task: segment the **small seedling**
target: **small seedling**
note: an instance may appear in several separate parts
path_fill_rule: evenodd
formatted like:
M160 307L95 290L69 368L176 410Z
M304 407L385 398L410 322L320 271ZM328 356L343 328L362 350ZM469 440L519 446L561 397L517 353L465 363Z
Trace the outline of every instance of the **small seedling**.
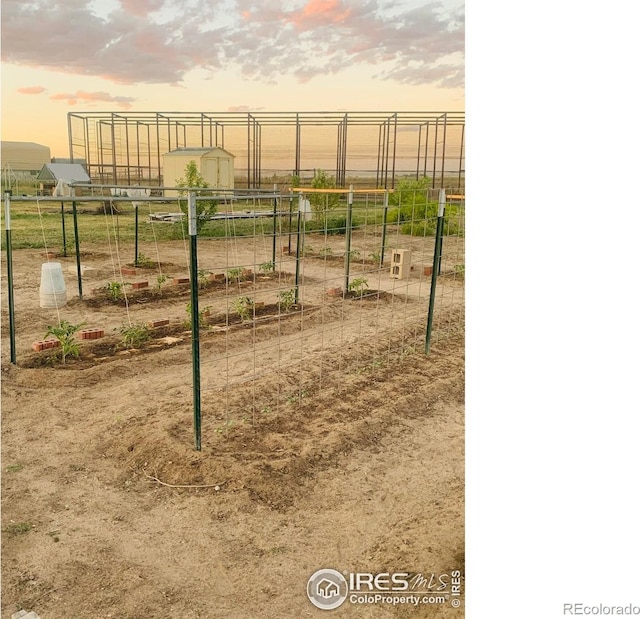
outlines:
M143 268L151 268L155 266L155 264L149 257L144 254L140 252L138 255L137 259L134 264L138 267Z
M234 310L240 317L242 321L248 320L251 316L252 311L254 306L254 302L252 298L246 296L235 299L232 305Z
M296 290L292 289L281 291L278 295L278 303L280 308L286 312L290 310L295 303L295 291Z
M275 263L272 261L268 261L270 262L266 262L259 265L259 270L264 273L274 272L275 270Z
M369 253L369 257L376 263L379 264L380 262L381 255L380 252L374 252L370 254Z
M216 432L219 434L228 433L228 430L232 427L234 423L233 420L229 420L216 428Z
M151 336L149 327L145 324L140 323L121 327L120 331L122 338L122 344L124 347L129 349L134 348L138 348L141 344L150 339Z
M454 270L455 274L464 277L465 273L465 264L457 264L455 265L454 266Z
M157 290L161 290L163 285L165 284L168 278L166 275L162 274L163 275L158 275L156 279L156 286Z
M208 306L198 310L198 323L200 327L204 326L204 318L210 314L210 307ZM192 306L190 300L186 307L186 312L189 318L188 318L186 325L191 328L191 320Z
M353 250L349 252L349 261L354 261L359 260L361 255L359 251L355 250Z
M205 269L199 269L197 274L198 286L200 288L204 288L208 285L209 281L208 276L212 273Z
M79 345L75 338L75 334L85 323L74 325L66 321L61 321L58 326L48 326L45 338L52 334L60 343L60 348L62 363L65 364L67 355L72 355L78 358L79 354Z
M241 281L242 273L242 268L231 268L227 270L227 280L230 281L235 281L239 283Z
M109 298L114 301L118 301L124 298L124 287L130 284L125 282L112 281L112 282L107 283L106 287Z
M18 472L22 470L24 466L20 463L16 463L14 464L8 465L6 469L5 470L6 473Z
M325 256L325 257L333 255L332 247L326 246L320 250L319 253L321 256Z
M355 278L349 283L348 290L354 292L359 296L362 297L365 291L365 290L369 288L368 281L364 278Z

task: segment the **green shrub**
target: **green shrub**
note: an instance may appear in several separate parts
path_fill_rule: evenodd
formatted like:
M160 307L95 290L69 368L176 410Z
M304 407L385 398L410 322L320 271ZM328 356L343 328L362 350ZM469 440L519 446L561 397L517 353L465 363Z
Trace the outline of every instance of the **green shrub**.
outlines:
M145 324L140 323L121 327L120 331L122 338L122 344L124 347L129 349L134 348L138 348L141 344L150 339L151 335L149 327Z

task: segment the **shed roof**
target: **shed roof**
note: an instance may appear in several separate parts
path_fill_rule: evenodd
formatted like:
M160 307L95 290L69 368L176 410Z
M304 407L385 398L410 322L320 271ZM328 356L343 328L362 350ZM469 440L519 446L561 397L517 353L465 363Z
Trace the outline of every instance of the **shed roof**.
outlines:
M174 149L166 153L165 155L182 155L202 157L204 155L210 153L218 152L222 152L231 157L236 157L232 153L221 147L216 146L214 147L182 147Z
M67 183L78 182L83 182L90 183L91 179L81 164L73 163L74 164L46 163L42 168L38 174L37 179L42 180L63 181Z

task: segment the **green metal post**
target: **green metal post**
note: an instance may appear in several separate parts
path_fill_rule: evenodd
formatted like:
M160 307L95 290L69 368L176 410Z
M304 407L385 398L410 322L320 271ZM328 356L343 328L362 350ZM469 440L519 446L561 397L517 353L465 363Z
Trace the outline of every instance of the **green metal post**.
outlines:
M441 274L442 255L443 249L443 244L444 228L446 212L446 205L443 209L443 213L442 217L438 219L438 224L440 228L436 235L440 236L441 240L440 250L437 259L437 268L438 276L442 275Z
M201 451L201 409L200 384L199 327L198 286L197 276L198 272L197 257L197 223L196 194L192 191L188 191L188 220L190 240L190 270L191 304L192 350L193 384L195 450Z
M274 184L273 189L274 189L273 208L273 228L272 251L272 263L275 271L276 257L276 251L277 229L277 209L278 201L276 196L277 188L277 184Z
M302 250L301 231L301 213L304 196L301 192L299 195L299 206L297 218L297 231L296 254L295 283L295 294L294 301L297 305L299 301L299 290L300 268L300 255Z
M440 189L438 213L438 220L436 229L436 233L433 263L428 314L426 330L425 347L425 354L429 354L433 326L433 322L435 302L435 296L438 273L438 257L441 251L444 213L446 198L446 193L444 189Z
M64 207L64 203L65 202L61 201L61 218L62 228L63 250L63 256L67 258L67 248L66 233L65 216Z
M353 185L350 185L348 197L346 224L346 237L345 270L345 276L344 295L348 292L349 287L350 269L351 238L352 220L353 198Z
M292 224L293 202L293 193L294 192L290 191L289 202L289 223L288 230L289 228L288 242L288 248L287 250L289 255L291 252L291 236L292 238L291 229Z
M138 265L139 249L139 209L137 203L134 207L135 217L135 250L134 265L136 266Z
M5 200L5 225L6 241L7 263L8 296L9 312L10 348L10 360L12 364L16 365L15 317L14 310L13 270L12 267L12 252L11 229L11 216L10 212L11 194L11 190L5 190L4 194Z
M72 203L72 207L74 226L75 246L76 260L78 289L79 297L81 300L83 296L82 287L81 264L79 236L78 226L77 209L77 204L75 200ZM72 195L75 196L75 190L72 190Z
M384 195L383 218L383 224L381 244L380 259L380 267L382 267L384 260L385 247L386 243L387 225L388 203L388 190L386 190Z

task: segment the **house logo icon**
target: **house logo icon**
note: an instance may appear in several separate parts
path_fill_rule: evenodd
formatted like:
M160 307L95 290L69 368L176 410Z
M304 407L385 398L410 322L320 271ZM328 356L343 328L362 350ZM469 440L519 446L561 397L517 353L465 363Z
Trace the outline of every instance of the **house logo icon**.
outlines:
M310 601L318 608L324 610L330 610L340 607L347 597L348 589L347 581L341 573L332 569L320 569L313 574L309 579L307 585L307 594Z

